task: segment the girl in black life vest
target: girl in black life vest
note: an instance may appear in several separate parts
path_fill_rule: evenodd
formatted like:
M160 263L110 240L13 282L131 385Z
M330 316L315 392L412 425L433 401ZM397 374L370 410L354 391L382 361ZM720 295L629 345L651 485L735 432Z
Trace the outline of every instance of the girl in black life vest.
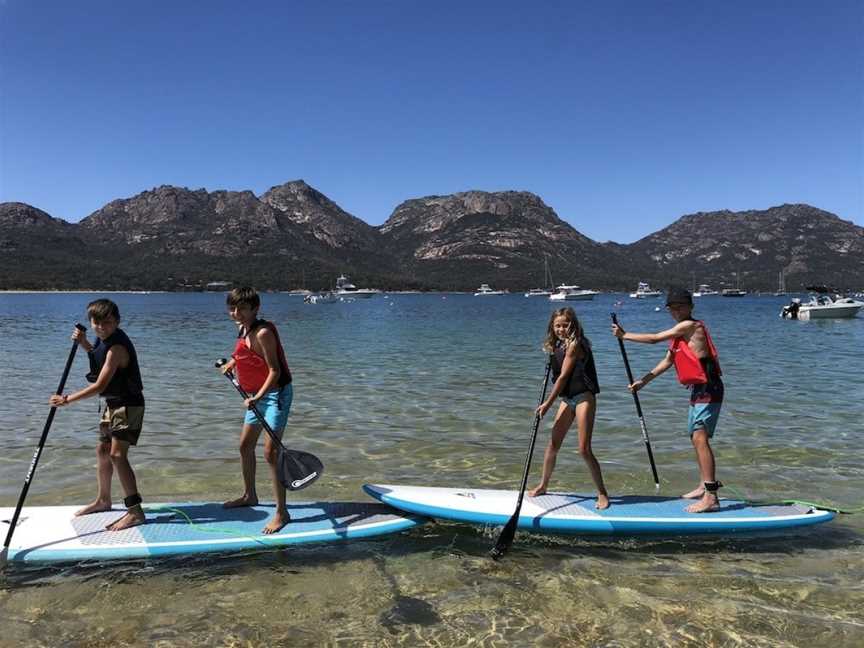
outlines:
M596 394L600 392L590 341L586 338L573 308L567 307L553 311L548 324L544 347L553 356L552 367L554 385L547 399L535 410L542 418L560 395L562 401L557 412L550 439L545 452L541 482L529 492L529 496L539 496L546 492L562 443L573 421L577 420L579 439L579 450L590 471L592 479L598 491L596 509L605 509L609 507L608 493L605 488L599 464L591 449L591 441L596 410Z

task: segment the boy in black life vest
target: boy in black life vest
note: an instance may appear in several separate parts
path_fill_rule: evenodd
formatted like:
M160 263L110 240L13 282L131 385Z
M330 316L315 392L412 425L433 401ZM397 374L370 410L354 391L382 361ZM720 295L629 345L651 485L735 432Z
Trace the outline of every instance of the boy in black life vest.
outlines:
M240 450L244 492L242 496L224 503L225 508L258 505L255 482L256 466L255 450L262 426L250 406L254 403L276 435L281 438L286 425L293 397L292 378L277 329L273 324L257 317L261 299L254 289L246 287L233 289L228 295L226 301L230 317L240 329L231 360L220 368L223 373L233 369L241 386L249 396L244 403L247 410L240 438ZM276 503L276 513L262 531L266 534L276 533L291 520L286 507L286 491L277 478L277 449L268 434L265 439L264 454L270 468Z
M98 395L105 399L105 408L101 416L97 449L97 480L98 488L96 500L75 513L79 515L108 511L112 509L111 484L114 468L116 470L125 494L126 514L106 527L115 531L139 525L146 522L135 475L128 460L129 446L136 445L142 429L144 410L143 386L135 348L125 332L119 328L120 316L118 306L109 299L99 299L88 304L87 312L92 328L97 337L95 345L90 344L84 331L74 329L72 337L88 354L90 372L86 376L91 385L74 393L62 395L52 395L49 400L51 406L62 407L76 401Z
M672 286L667 293L667 308L677 323L672 328L656 333L636 333L626 332L618 325L612 324L612 334L621 339L650 344L669 340L669 348L664 358L647 374L628 387L633 392L638 391L659 375L674 365L680 382L691 389L688 428L696 454L702 482L697 488L687 493L682 497L699 500L685 509L689 512L698 513L719 510L718 489L723 485L716 480L714 456L709 441L713 436L720 413L724 391L718 355L705 324L692 318L693 303L691 294L685 289Z

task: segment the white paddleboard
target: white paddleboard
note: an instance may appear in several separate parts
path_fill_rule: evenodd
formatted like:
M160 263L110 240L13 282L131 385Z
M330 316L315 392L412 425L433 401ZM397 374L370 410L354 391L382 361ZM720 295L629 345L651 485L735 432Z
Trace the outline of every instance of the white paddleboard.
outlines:
M74 513L82 506L25 507L22 511L7 556L8 561L40 562L123 559L217 552L231 552L304 543L354 540L411 529L424 521L416 516L402 513L382 504L341 502L289 503L288 508L292 521L276 534L265 535L261 532L273 513L273 505L226 509L219 503L145 504L146 524L119 531L106 531L106 526L123 515L124 509L75 517ZM0 508L0 538L5 538L15 508Z
M611 507L601 511L595 508L596 496L566 493L550 493L537 497L524 496L517 528L528 531L557 534L648 535L680 535L703 534L732 535L783 530L827 522L834 519L835 513L800 504L756 506L732 499L721 499L719 511L707 513L689 513L684 510L695 500L654 496L610 496ZM367 484L364 489L371 497L404 511L430 517L488 525L505 525L514 513L518 496L518 491Z

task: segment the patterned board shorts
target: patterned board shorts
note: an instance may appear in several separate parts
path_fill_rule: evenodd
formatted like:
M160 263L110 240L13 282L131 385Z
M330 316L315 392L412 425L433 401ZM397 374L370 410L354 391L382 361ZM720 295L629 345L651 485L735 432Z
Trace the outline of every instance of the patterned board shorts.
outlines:
M142 429L144 414L144 406L127 406L113 407L106 406L102 414L99 427L99 440L103 443L110 443L113 438L127 442L132 446L136 445Z

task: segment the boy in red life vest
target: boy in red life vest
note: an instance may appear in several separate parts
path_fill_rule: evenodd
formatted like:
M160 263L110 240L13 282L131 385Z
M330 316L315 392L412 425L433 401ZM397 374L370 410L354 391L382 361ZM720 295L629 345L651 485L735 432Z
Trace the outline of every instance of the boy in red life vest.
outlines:
M644 387L657 376L674 366L680 382L691 389L688 423L688 429L696 454L702 483L695 489L687 493L682 497L699 500L685 509L689 512L698 513L719 510L718 490L722 485L715 477L715 460L709 441L713 436L720 413L724 391L718 355L704 322L692 318L693 303L691 294L685 288L671 287L667 293L667 308L677 323L672 328L656 333L638 333L626 332L618 325L612 325L612 334L621 339L650 344L669 340L669 348L663 359L647 374L628 387L633 393Z
M256 466L255 448L263 427L250 407L254 404L280 440L286 425L293 397L292 378L277 329L272 323L257 318L261 298L253 288L234 288L226 298L229 315L239 328L238 338L231 360L220 368L223 373L233 369L241 386L249 396L244 403L247 410L240 438L240 450L244 492L242 496L224 503L225 508L258 505L255 482ZM265 439L264 454L270 468L276 503L276 513L262 531L266 534L276 533L291 520L286 507L286 490L278 480L276 471L277 449L268 434Z

